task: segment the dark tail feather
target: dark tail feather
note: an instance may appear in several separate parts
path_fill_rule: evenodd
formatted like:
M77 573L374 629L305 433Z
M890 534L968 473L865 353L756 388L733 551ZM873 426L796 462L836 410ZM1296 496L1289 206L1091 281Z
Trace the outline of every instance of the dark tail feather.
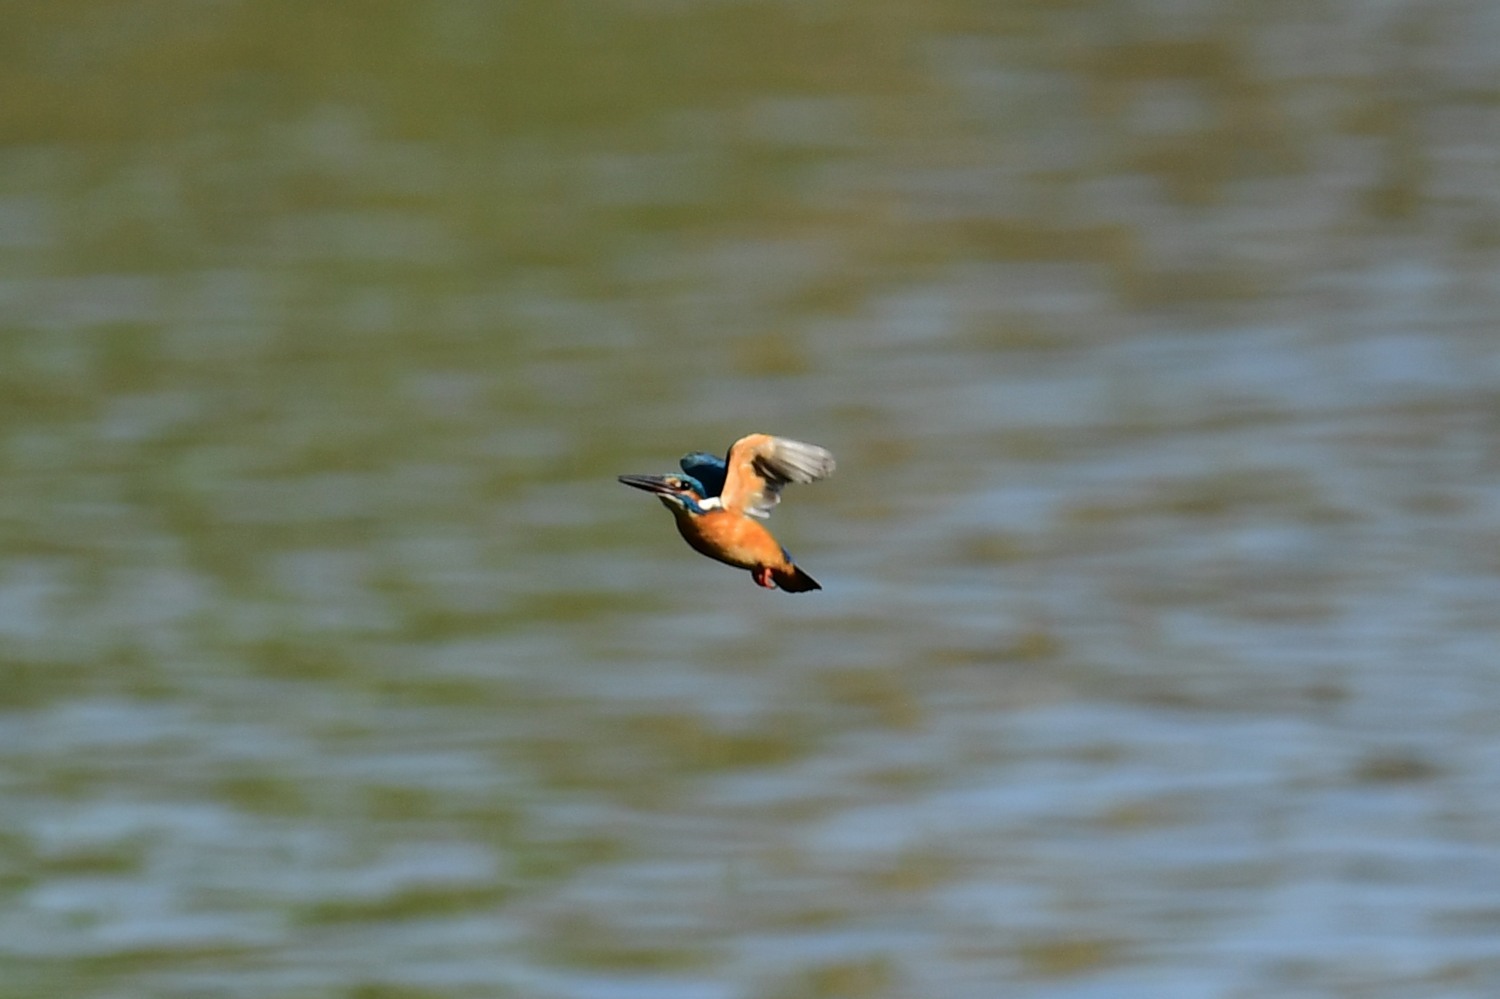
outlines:
M789 571L773 570L771 574L773 580L780 589L789 592L804 592L822 589L821 585L798 566L792 565Z

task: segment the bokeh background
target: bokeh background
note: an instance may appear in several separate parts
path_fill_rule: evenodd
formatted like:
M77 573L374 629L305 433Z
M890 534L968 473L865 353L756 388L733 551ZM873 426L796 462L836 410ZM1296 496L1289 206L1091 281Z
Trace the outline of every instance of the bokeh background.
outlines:
M0 7L0 998L569 999L1492 997L1500 993L1500 10L1487 0L555 0L308 3L289 0L71 0ZM816 440L839 455L834 479L791 491L772 524L826 590L773 594L687 550L657 503L614 482L756 430Z

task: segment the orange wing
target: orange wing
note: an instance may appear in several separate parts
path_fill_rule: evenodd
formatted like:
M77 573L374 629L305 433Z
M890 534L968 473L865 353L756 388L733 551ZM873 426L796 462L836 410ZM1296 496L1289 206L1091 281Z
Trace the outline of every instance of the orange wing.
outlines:
M788 483L808 483L827 477L836 467L831 453L822 447L794 440L762 434L751 434L740 439L731 446L727 457L728 473L722 493L722 503L725 508L764 518L779 503L781 489Z

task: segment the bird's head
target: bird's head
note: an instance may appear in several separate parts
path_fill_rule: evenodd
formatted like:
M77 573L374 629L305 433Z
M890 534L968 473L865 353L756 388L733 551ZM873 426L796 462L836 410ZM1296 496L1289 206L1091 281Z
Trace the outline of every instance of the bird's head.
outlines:
M670 509L675 512L679 510L691 515L703 514L718 501L705 501L703 485L696 479L687 475L620 475L617 480L622 483L654 494Z
M722 493L726 481L727 465L723 457L700 451L686 453L678 462L684 474L702 484L702 495L709 497L718 496Z

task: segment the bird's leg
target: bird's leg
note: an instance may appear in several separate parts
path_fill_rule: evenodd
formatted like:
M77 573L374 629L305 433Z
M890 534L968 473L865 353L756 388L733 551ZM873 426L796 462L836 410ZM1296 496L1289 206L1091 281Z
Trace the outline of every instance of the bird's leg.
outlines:
M767 566L760 566L752 570L752 576L754 580L759 586L769 589L774 589L775 585L771 577L771 569Z

